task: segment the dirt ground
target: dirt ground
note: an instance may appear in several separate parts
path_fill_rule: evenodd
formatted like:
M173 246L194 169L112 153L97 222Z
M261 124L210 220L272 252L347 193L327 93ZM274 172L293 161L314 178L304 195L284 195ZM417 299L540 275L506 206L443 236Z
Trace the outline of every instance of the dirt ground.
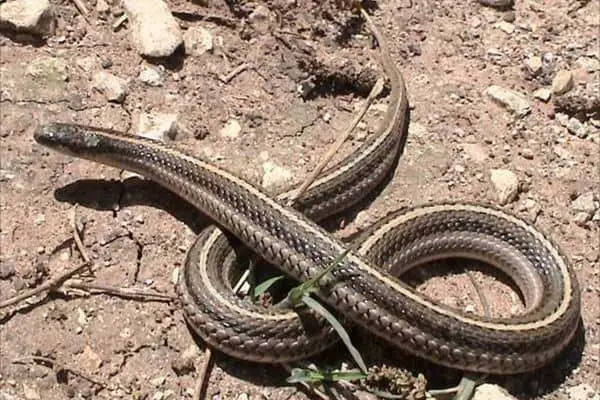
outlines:
M200 26L213 33L216 49L199 56L177 56L165 63L145 61L132 46L127 26L112 30L121 6L110 2L112 13L100 16L91 0L88 26L72 2L52 1L58 12L58 32L44 43L30 44L11 36L0 36L2 83L0 139L0 302L34 287L83 262L73 242L72 213L77 202L76 221L95 267L95 284L151 290L175 297L173 283L195 236L209 221L190 206L149 182L125 175L118 170L53 153L33 142L32 131L38 122L69 121L135 131L140 113L170 113L178 115L178 144L259 184L273 168L298 182L305 178L335 137L350 122L364 100L365 90L360 71L380 71L368 31L347 13L305 0L201 5L181 0L168 1L183 29ZM498 204L489 170L501 168L512 171L520 179L518 198L503 207L533 222L557 241L571 260L581 283L584 330L574 345L550 367L529 376L500 382L520 398L569 399L569 389L583 383L600 392L599 219L579 221L571 202L591 190L599 201L599 116L582 109L575 99L561 110L555 98L546 103L532 96L537 89L550 86L558 70L571 70L576 84L571 92L598 98L600 1L518 0L513 10L495 10L472 1L380 0L373 18L388 38L393 59L406 77L411 113L408 142L392 180L367 209L344 220L336 234L342 238L360 230L400 207L440 200L462 200ZM67 294L56 293L7 309L0 324L0 399L126 398L154 400L192 398L206 346L192 335L176 302L142 301L101 294L85 296L73 290ZM215 353L206 391L207 399L309 399L305 392L284 381L288 374L278 366L256 366ZM429 280L421 289L450 305L480 311L477 297L463 276L454 273ZM91 74L102 68L130 82L123 104L111 102L91 86ZM521 118L489 99L486 90L492 84L523 93L533 110ZM460 376L399 355L385 362L420 371L438 388L455 384ZM506 287L477 273L475 278L491 288L490 301L498 314L513 312L519 300ZM372 131L385 109L385 99L379 100L344 149L346 153ZM52 57L56 62L56 74L40 78L23 72L28 66ZM265 31L247 22L249 14L261 5L273 14ZM390 351L357 333L357 343L372 360ZM139 81L138 74L149 67L160 69L164 83L153 87ZM575 116L589 129L587 137L572 135L560 120ZM543 71L534 77L524 63L531 56L543 57ZM225 83L218 78L245 62L253 66ZM230 137L219 133L232 120L238 121L242 131ZM55 360L55 370L26 357L46 357ZM341 346L327 354L328 359L348 359ZM311 88L308 97L298 95L298 86Z

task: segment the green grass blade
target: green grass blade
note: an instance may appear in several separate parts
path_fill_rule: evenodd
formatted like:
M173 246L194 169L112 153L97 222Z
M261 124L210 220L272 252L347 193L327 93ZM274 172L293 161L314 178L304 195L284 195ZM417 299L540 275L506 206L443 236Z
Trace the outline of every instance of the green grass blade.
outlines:
M255 299L271 288L271 286L277 282L285 277L284 275L280 275L266 280L261 283L254 288L253 295Z
M348 349L361 371L366 374L367 372L367 368L359 352L353 345L347 332L338 320L324 307L317 301L306 294L302 299L305 304L316 312L322 315L332 326L336 331Z
M318 283L325 275L329 273L337 266L340 261L344 259L351 250L351 248L347 248L331 263L322 271L319 274L303 283L291 289L288 295L289 302L294 306L297 306L301 304L305 296L318 290Z

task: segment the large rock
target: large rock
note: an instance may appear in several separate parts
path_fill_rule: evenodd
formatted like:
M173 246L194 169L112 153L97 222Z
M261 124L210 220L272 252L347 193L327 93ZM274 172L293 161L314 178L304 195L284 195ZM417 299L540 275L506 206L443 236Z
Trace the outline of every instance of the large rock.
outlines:
M48 0L15 0L8 1L0 5L0 28L42 36L50 36L54 34L56 27L56 22L52 7Z
M167 5L163 0L124 0L123 4L129 15L131 22L132 39L136 47L141 54L145 56L157 58L170 56L177 48L183 44L183 36L180 28Z

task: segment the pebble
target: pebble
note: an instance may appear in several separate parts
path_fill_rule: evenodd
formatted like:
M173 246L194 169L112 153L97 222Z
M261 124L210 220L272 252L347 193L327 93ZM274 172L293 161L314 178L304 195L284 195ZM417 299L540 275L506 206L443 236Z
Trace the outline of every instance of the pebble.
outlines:
M55 33L56 27L56 20L52 6L48 0L11 0L0 4L0 28L7 29L17 32L27 33L39 36L51 36Z
M109 102L123 103L123 102L127 94L128 85L126 80L120 78L109 72L104 71L100 71L94 74L92 86L104 94Z
M498 202L503 205L507 204L515 200L519 191L519 181L516 175L511 171L504 169L492 169L490 172L490 179L495 190Z
M166 380L166 376L158 376L158 377L151 379L150 382L153 386L158 387L162 386L165 382Z
M552 93L551 89L547 88L540 88L533 92L533 96L536 98L545 102L547 102L550 100Z
M267 161L262 164L263 171L262 184L263 188L269 189L280 188L285 184L291 182L292 178L292 173L287 169L279 166L271 161Z
M568 121L566 125L567 130L572 134L580 138L586 138L588 135L588 131L586 126L580 121L576 118L575 117L571 117Z
M507 392L505 389L500 386L493 384L489 384L488 383L477 386L471 399L474 400L518 400Z
M566 93L572 89L574 85L573 75L571 71L565 70L560 70L556 75L553 80L552 85L552 92L557 95L561 95Z
M230 119L227 123L220 131L220 136L222 137L233 138L237 138L240 134L242 129L240 123L236 120L234 119Z
M185 350L184 350L178 358L172 361L171 366L174 372L179 376L195 371L195 360L199 357L199 353L198 349L196 345L191 345Z
M535 76L539 75L542 71L543 64L542 63L542 58L539 56L532 56L528 58L527 58L524 63L530 73L534 76Z
M152 139L162 141L166 141L170 139L175 139L178 129L178 123L177 114L167 113L142 113L139 115L138 126L138 135Z
M582 194L575 199L571 204L572 209L577 212L585 212L591 216L596 210L598 208L598 204L594 200L594 193L590 191Z
M258 32L262 33L266 33L269 29L271 24L272 19L272 15L269 9L265 6L259 5L252 11L248 17L248 21L251 26Z
M155 68L146 68L141 71L138 77L140 81L150 86L157 87L163 85L163 77L160 71Z
M487 95L495 101L511 111L512 112L521 117L526 115L531 112L531 106L523 95L517 92L494 85L492 85L486 90Z
M106 1L104 0L97 0L96 7L96 11L100 14L108 14L110 11L110 7Z
M162 57L167 57L174 53L177 48L183 44L183 36L179 25L173 16L167 4L162 0L124 0L123 5L129 15L131 23L131 34L132 40L139 53L144 56L157 58Z
M39 226L40 225L42 225L45 221L45 216L44 214L40 214L36 216L34 220L34 223Z
M529 148L523 148L521 151L521 153L522 157L526 159L531 160L534 158L534 152Z
M186 55L201 56L207 52L212 52L214 47L214 39L212 33L206 29L199 27L190 27L183 35L185 50Z

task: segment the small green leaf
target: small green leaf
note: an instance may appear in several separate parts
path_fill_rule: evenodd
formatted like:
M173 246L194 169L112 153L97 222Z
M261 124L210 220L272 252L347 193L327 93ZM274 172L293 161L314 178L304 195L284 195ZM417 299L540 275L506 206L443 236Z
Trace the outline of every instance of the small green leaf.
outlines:
M261 283L254 288L254 290L253 294L255 298L261 295L265 292L275 283L280 280L284 278L286 276L281 275L266 280Z

